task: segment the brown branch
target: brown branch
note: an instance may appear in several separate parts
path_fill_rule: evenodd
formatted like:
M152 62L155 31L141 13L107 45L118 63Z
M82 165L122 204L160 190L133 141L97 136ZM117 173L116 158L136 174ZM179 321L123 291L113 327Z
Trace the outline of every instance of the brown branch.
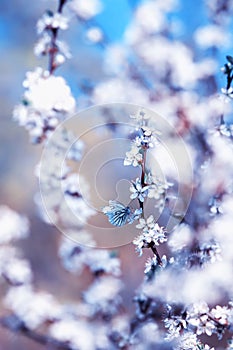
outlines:
M67 0L60 0L59 3L58 9L57 12L60 13L62 12L63 7L65 4Z
M49 52L49 59L48 68L50 75L53 74L53 73L57 66L55 62L55 55L57 52L57 47L56 42L59 29L60 28L51 28L51 46ZM60 0L59 3L57 12L60 13L62 13L63 7L65 4L67 0Z
M144 148L143 157L143 159L141 165L142 172L141 173L141 183L142 187L146 186L145 182L146 166L146 162L147 148ZM152 251L155 255L157 258L157 259L159 266L162 266L163 264L160 256L156 247L154 243L153 242L150 246L150 247ZM144 203L139 200L140 207L142 210L142 215L144 218L144 211L143 213L144 207Z
M141 165L142 170L141 177L141 184L143 188L145 185L145 175L146 159L147 149L145 149L143 153L143 159Z
M151 245L150 247L152 251L155 255L158 261L159 266L163 267L162 266L163 264L161 258L155 245L155 244Z

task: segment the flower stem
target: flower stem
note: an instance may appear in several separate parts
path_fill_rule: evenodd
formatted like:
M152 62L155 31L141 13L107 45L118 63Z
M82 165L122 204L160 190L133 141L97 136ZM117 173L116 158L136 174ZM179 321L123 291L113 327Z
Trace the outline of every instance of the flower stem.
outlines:
M51 46L49 52L49 59L48 68L50 75L53 74L53 73L57 66L55 62L55 55L57 51L57 47L56 42L59 28L52 28L51 31ZM57 11L58 13L62 13L63 6L64 6L67 0L60 0L58 5L58 9Z
M65 4L67 0L60 0L59 3L58 9L57 12L60 13L62 12L63 7Z
M143 159L141 165L142 170L141 175L141 183L142 187L145 186L145 171L146 161L147 149L145 149L143 153Z
M156 256L158 261L159 266L163 267L162 266L163 264L160 256L155 245L156 244L154 244L150 246L151 249Z
M147 149L144 149L142 162L141 165L142 172L141 173L141 184L143 188L145 185L145 171L146 159L146 155ZM140 207L142 210L142 217L144 217L144 203L142 201L138 200L139 202Z

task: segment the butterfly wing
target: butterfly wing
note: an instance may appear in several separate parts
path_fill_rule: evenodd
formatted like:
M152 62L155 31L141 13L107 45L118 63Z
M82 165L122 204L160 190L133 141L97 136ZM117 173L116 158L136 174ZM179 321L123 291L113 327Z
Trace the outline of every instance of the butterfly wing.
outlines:
M129 213L127 209L128 208L123 208L125 209L119 210L115 212L110 215L109 216L109 221L112 225L116 226L120 226L118 227L125 225L128 217Z
M107 215L110 223L115 226L119 226L118 227L125 225L131 213L131 211L129 207L127 207L119 202L111 200L109 202L109 206L107 206L102 209L105 215Z
M128 217L130 213L130 208L128 207L126 207L122 204L116 201L110 201L109 203L112 210L108 213L109 221L112 225L120 227L121 226L125 225Z

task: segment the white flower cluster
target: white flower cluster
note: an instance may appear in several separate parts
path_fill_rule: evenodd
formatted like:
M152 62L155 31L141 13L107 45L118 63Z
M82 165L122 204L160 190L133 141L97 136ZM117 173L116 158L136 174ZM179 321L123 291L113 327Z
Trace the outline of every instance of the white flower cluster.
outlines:
M45 12L42 17L38 20L37 24L37 28L38 34L44 33L43 32L43 31L53 29L57 29L66 30L68 27L68 18L63 15L60 13L53 13L50 11Z
M208 345L207 344L203 345L197 337L197 335L191 332L187 332L181 336L176 347L175 346L175 350L215 350L214 347L211 347Z
M31 268L29 263L26 259L22 258L22 254L19 248L13 247L11 244L17 240L23 239L28 237L29 233L29 222L27 218L20 215L11 209L5 206L0 206L0 222L1 226L0 247L0 276L10 284L16 286L30 283L32 279L32 275Z
M54 323L50 328L50 335L56 339L56 340L69 345L70 349L77 349L88 350L92 349L94 350L97 337L98 337L97 333L89 326L91 325L86 324L82 321L74 317L63 317L63 318Z
M119 294L122 288L122 283L119 279L112 276L104 276L94 282L89 288L89 289L84 292L84 299L87 304L91 306L93 315L98 314L109 315L113 315L118 313L118 309L121 302L121 298Z
M231 100L233 97L233 87L229 87L228 89L224 88L221 89L222 94L223 94L230 98Z
M24 126L29 132L32 142L37 143L41 142L45 139L47 139L50 134L58 125L62 121L75 111L75 102L70 89L63 77L59 76L53 76L55 69L66 61L64 60L71 57L68 47L63 41L58 40L57 35L59 30L67 30L69 19L62 14L62 8L66 1L60 3L58 12L47 11L38 21L37 26L37 30L39 37L34 49L35 56L48 56L48 71L38 67L32 72L27 72L25 81L22 83L25 90L22 99L22 103L15 107L13 114L14 119L22 126Z
M183 337L188 339L190 334L194 335L190 337L197 342L199 341L197 336L204 334L210 336L215 332L220 340L224 333L228 328L231 321L232 313L231 307L217 305L216 307L210 310L207 303L203 302L198 302L191 305L183 312L179 315L173 315L169 317L164 320L165 326L168 330L168 339L179 338L183 331L188 333ZM192 330L195 333L191 333ZM195 347L190 349L196 349ZM195 341L193 345L195 345Z
M76 15L82 19L87 20L88 20L95 16L102 11L102 2L99 0L71 0L69 4L69 5L71 9Z
M91 216L95 215L95 210L91 207L85 199L87 197L89 188L88 184L84 178L74 173L70 173L63 179L61 179L61 184L63 191L64 196L63 201L60 206L61 210L60 214L60 218L63 217L67 223L72 222L72 217L69 218L69 210L74 214L75 221L77 220L81 226L85 224ZM83 195L85 187L85 197Z
M53 67L49 67L53 70L60 65L65 62L65 59L71 57L69 50L67 46L64 42L57 39L56 34L58 30L67 30L69 21L68 18L59 12L54 13L48 10L37 22L37 31L39 36L40 36L35 46L34 51L35 55L38 56L51 55L53 59L52 63Z
M97 27L93 27L88 30L87 29L86 36L87 38L90 42L95 43L99 43L103 40L104 36L102 35L104 35L101 29Z
M158 265L159 266L165 268L167 263L167 258L164 254L161 259L162 263L162 266L158 259L156 255L155 256L148 258L145 264L144 274L148 276L148 279L152 278L155 271Z
M130 191L132 194L130 196L131 199L137 199L141 202L145 202L144 201L146 197L147 199L148 195L149 186L143 186L140 179L138 178L134 181L136 182L132 182L130 187Z
M71 159L75 160L80 160L83 151L84 145L81 140L76 141L74 135L62 128L56 131L56 133L48 146L48 150L37 169L37 174L40 180L40 186L46 206L47 214L42 205L40 196L36 195L36 200L44 220L49 223L51 219L55 222L61 222L67 226L77 225L81 227L86 223L90 216L94 215L95 211L88 204L84 199L82 195L88 196L89 187L84 178L72 172L71 168L67 165L67 161ZM69 150L70 145L74 145L70 148Z
M137 228L141 230L142 230L142 232L133 242L136 246L136 251L139 252L140 257L143 253L142 249L145 248L151 248L167 241L167 237L165 236L165 232L164 228L159 226L154 220L154 218L151 214L147 219L143 219L143 218L139 219L139 224L135 226Z
M229 42L229 35L220 27L216 25L208 25L197 29L194 35L194 37L197 43L203 48L217 47L217 46L221 45L226 46Z
M157 137L160 133L153 128L152 128L147 125L150 118L149 114L142 109L138 109L140 110L134 115L129 116L136 121L136 136L133 141L131 145L131 151L126 152L126 156L124 162L125 166L131 165L135 167L142 165L144 151L150 148L154 147L154 145L158 143Z
M218 135L227 137L232 139L233 137L233 124L221 123L220 125L216 127L216 131Z
M45 71L39 67L32 72L27 72L26 79L23 83L25 90L21 104L15 107L13 114L13 118L18 121L19 125L24 126L29 132L32 142L37 143L42 141L49 136L52 131L56 128L58 124L75 111L75 101L68 86L63 78L50 75L48 71Z
M120 265L120 261L118 257L112 255L108 250L100 249L91 249L85 245L95 245L86 231L79 231L78 233L74 231L73 235L69 234L70 239L63 238L59 251L60 257L65 268L70 272L80 274L84 267L88 267L93 274L93 275L106 274L111 274L114 276L118 276L121 274ZM76 239L79 242L75 242L75 237ZM82 245L78 244L81 243Z
M160 178L156 177L149 172L150 173L146 173L145 181L148 186L148 198L153 199L157 200L156 201L155 207L162 208L164 205L166 194L169 188L173 186L173 183L169 182L168 182L165 180L161 180Z
M22 258L22 252L18 249L9 245L0 246L0 273L1 277L11 285L18 286L32 282L32 274L31 267L29 263L26 259Z
M1 227L0 244L7 244L13 241L20 239L27 238L29 234L29 223L28 219L24 216L20 215L8 207L6 206L0 206L0 219Z
M124 165L127 166L127 165L131 165L135 167L141 165L142 161L142 154L140 152L141 150L142 149L133 143L130 151L126 152L126 156L124 161Z
M52 321L58 317L60 312L60 307L51 295L43 292L35 292L31 284L17 287L12 287L8 292L5 298L5 305L15 313L25 324L29 329L34 329L43 324L44 322L49 320Z
M140 178L136 178L136 180L131 182L130 190L131 194L130 197L133 201L133 199L138 199L141 203L142 201L143 203L146 198L155 199L156 201L155 207L161 208L165 205L164 204L165 199L167 190L172 186L172 184L165 181L166 182L164 182L148 173L145 177L145 184L142 184Z

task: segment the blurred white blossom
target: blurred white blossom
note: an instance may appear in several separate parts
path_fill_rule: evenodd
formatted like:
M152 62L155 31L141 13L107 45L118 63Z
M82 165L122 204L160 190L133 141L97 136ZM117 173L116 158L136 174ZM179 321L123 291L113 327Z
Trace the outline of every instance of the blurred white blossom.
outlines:
M20 215L16 212L6 206L1 206L0 209L0 221L1 225L0 244L3 244L8 243L12 241L24 238L27 238L29 234L29 223L28 219L24 216Z
M86 36L88 40L94 43L98 43L102 41L103 39L103 33L100 28L96 27L94 27L90 28L86 33Z
M62 342L67 343L71 346L72 350L73 349L94 350L95 346L95 338L92 329L90 329L89 325L84 323L83 321L78 320L72 319L63 319L56 322L50 327L50 334L56 339Z
M105 276L107 277L102 277L94 282L88 290L84 292L84 299L91 307L92 305L92 310L93 314L99 313L102 314L111 315L116 313L121 302L121 298L119 294L122 288L122 283L119 279L109 276Z
M41 111L49 112L52 110L68 112L70 113L74 111L75 105L75 101L71 94L70 88L62 77L48 76L48 77L39 69L41 73L38 78L38 71L36 71L35 76L33 76L33 72L27 74L27 78L24 82L24 85L27 89L24 95L24 97L29 105L36 110Z
M78 15L76 16L78 16L86 20L87 20L95 16L96 15L101 12L102 8L102 2L99 0L71 0L69 5L72 11Z
M10 288L5 298L5 305L13 311L25 324L29 329L34 329L39 326L43 323L48 320L54 320L59 314L60 310L52 295L42 292L35 292L31 285L23 285L25 286L14 287Z
M226 46L229 44L229 35L227 35L225 31L220 27L216 25L207 25L209 26L201 27L195 32L195 36L194 36L196 41L200 46L205 48L214 47L218 47L219 45Z
M68 27L68 18L63 15L60 13L53 13L49 11L48 11L38 20L37 24L37 28L38 34L41 34L44 30L49 29L51 28L56 29L58 28L62 30L66 30Z

